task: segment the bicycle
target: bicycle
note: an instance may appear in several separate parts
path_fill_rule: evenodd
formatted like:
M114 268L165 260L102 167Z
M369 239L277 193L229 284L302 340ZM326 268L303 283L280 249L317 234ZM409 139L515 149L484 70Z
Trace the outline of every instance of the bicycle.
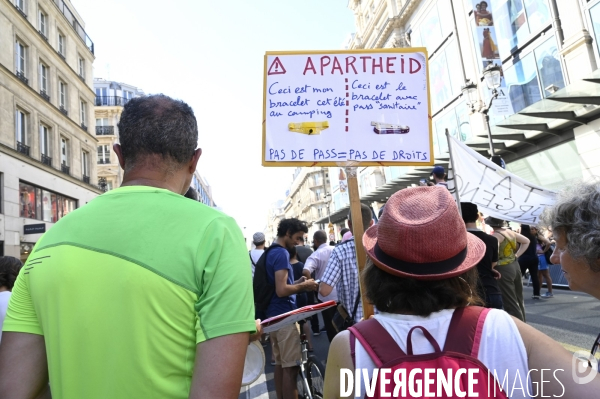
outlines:
M297 379L298 399L323 399L324 385L324 374L325 370L323 366L316 356L312 355L308 356L308 343L306 334L301 334L301 343L302 361L297 363L300 369Z

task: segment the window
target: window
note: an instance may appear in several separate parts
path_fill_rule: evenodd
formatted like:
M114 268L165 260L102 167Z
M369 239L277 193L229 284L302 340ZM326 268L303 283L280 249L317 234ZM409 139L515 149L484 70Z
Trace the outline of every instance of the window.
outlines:
M534 50L534 52L541 82L541 87L544 98L551 93L546 90L545 89L552 85L560 89L565 86L560 60L560 56L557 47L555 38L553 37Z
M79 57L78 60L78 68L79 76L81 77L85 77L85 62L83 58Z
M86 151L82 151L82 174L85 180L86 176L89 180L90 173L89 172L89 153Z
M96 118L96 126L108 126L108 118Z
M498 46L501 58L504 59L508 57L519 47L524 45L529 39L533 35L538 33L551 23L550 14L550 10L546 0L510 0L506 1L490 2L493 7L492 13L498 41Z
M40 90L43 94L47 94L49 92L48 87L48 68L45 64L41 63L40 64L40 73L39 71L40 79Z
M24 12L25 10L25 0L15 0L15 4L17 8Z
M18 76L22 77L26 77L26 53L27 47L22 43L18 41L16 43L16 71Z
M97 147L98 151L98 156L97 163L100 164L109 164L110 162L110 154L109 145L101 145Z
M59 30L58 35L58 53L64 57L66 54L65 37Z
M448 144L445 132L447 128L452 137L456 138L463 142L472 138L471 128L469 122L469 110L464 101L458 104L435 121L434 148L434 154L436 157L440 156L444 157L448 152Z
M46 14L41 10L39 12L39 31L44 37L45 39L47 36L47 24L48 18Z
M59 105L61 109L66 110L67 108L67 86L64 82L60 81L59 82Z
M50 138L49 129L46 125L42 124L40 126L40 147L41 155L43 155L49 157L50 155Z
M68 141L65 137L61 137L61 164L67 166L69 165L68 158Z
M129 91L123 90L123 100L124 98L123 105L125 105L132 97L133 99L133 92Z
M87 105L84 101L80 101L80 121L82 126L85 126L86 124L86 111Z
M17 109L16 114L16 137L17 143L25 145L28 143L27 136L27 117L26 113L19 109Z
M107 88L103 87L105 88L97 88L95 89L96 95L96 106L104 106L108 105L108 99Z
M53 223L77 208L77 200L44 189L25 182L19 181L20 211L20 216L22 217L40 220Z

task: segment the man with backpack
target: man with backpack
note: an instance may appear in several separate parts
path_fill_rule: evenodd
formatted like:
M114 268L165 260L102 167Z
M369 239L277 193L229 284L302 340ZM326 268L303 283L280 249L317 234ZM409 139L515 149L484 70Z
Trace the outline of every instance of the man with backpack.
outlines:
M318 284L312 279L307 280L303 277L295 282L293 278L293 271L288 250L290 250L303 241L304 235L309 231L305 223L295 218L281 220L278 226L276 241L267 249L256 264L254 282L255 307L257 312L264 310L268 318L276 316L296 309L296 294L301 292L317 290ZM299 370L297 363L302 360L299 332L295 323L270 333L275 359L275 368L274 375L277 397L285 399L297 399L297 388L296 381Z

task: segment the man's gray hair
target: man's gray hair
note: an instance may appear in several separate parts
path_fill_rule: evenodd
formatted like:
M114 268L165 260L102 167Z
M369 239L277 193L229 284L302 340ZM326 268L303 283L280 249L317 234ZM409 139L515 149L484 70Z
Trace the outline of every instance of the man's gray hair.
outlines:
M561 234L565 234L567 249L572 257L586 260L589 267L595 272L600 272L600 179L596 179L587 182L581 181L560 192L554 206L546 208L541 217L542 226L550 228L554 231L559 230Z

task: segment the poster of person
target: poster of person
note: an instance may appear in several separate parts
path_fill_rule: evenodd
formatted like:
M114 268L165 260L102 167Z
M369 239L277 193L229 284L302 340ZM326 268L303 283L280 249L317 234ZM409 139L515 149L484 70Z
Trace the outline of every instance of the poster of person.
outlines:
M477 26L493 26L493 18L490 5L487 1L482 1L474 0L474 6L473 13L474 11L475 22Z
M500 58L498 49L496 36L494 28L484 27L477 27L477 36L482 60L495 60Z

